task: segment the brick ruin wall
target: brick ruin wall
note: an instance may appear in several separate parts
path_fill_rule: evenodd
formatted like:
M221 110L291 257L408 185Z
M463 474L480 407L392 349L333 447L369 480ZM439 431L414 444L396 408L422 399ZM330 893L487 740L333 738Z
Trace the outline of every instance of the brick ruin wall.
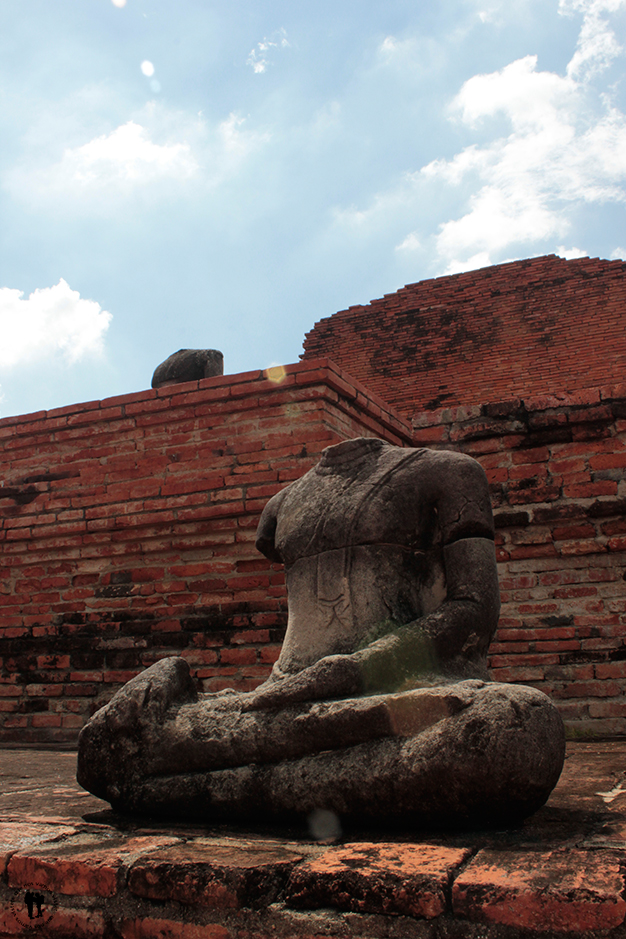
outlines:
M329 361L304 361L273 382L260 372L211 379L0 421L3 469L0 491L0 742L73 742L85 719L135 673L166 654L184 654L204 689L252 688L266 677L277 655L287 619L283 572L256 552L253 542L258 516L269 497L316 462L324 446L357 435L376 435L397 444L461 449L479 459L488 474L493 498L503 605L499 629L489 655L494 678L535 685L552 695L574 734L626 733L626 583L623 576L626 547L626 386L608 385L574 394L509 400L499 404L441 409L420 414L412 428L379 399Z
M355 306L322 320L306 335L304 357L327 356L410 419L418 411L458 405L474 405L535 396L555 391L571 393L623 380L626 369L626 262L585 258L569 260L550 255L418 282L363 306Z
M414 445L461 450L481 461L489 479L496 527L496 543L502 604L498 631L489 651L493 679L531 684L551 695L573 735L614 735L626 733L626 523L626 384L586 390L572 395L541 396L482 406L441 409L414 418Z
M247 691L266 678L282 642L287 617L283 567L270 564L253 546L260 511L271 496L316 463L324 446L359 435L379 436L399 445L410 443L411 428L385 405L327 361L290 366L271 380L259 372L209 379L0 421L0 742L73 742L86 719L128 679L163 655L183 654L206 691L230 686Z

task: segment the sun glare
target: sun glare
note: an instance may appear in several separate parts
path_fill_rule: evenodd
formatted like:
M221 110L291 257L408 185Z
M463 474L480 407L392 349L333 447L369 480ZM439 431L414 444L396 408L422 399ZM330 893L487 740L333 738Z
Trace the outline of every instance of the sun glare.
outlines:
M144 60L141 64L140 68L144 76L149 77L153 77L155 70L153 63L148 60Z
M286 375L286 368L282 365L271 365L265 372L267 379L277 384L282 382Z

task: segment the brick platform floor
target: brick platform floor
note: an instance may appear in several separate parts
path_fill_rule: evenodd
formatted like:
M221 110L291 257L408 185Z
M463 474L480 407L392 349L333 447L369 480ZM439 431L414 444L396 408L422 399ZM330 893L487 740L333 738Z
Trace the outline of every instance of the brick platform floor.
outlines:
M294 939L520 939L524 937L626 937L625 873L626 869L626 740L570 744L563 776L547 805L518 829L447 834L350 830L333 844L319 843L308 830L242 829L224 826L167 825L154 820L116 817L103 802L82 791L74 781L75 754L67 751L0 749L0 938L26 936L47 939Z

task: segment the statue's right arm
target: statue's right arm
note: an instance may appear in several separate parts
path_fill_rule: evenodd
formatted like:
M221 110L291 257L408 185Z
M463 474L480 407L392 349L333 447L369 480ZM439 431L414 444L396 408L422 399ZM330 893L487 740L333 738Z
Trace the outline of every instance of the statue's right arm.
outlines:
M431 613L400 627L356 653L361 663L364 691L368 693L399 690L451 677L463 670L463 664L483 660L498 622L500 604L494 542L484 537L467 537L452 543L444 548L447 588L446 599Z
M278 513L289 487L286 487L270 499L262 512L256 534L256 548L271 561L275 563L283 563L283 559L275 543Z

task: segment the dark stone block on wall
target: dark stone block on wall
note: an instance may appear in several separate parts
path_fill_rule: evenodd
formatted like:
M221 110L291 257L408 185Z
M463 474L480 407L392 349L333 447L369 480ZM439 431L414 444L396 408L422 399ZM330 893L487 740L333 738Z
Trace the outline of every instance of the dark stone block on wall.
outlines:
M223 355L220 351L211 349L181 349L170 356L157 367L152 377L151 387L157 388L167 385L192 381L197 381L207 378L223 375Z

